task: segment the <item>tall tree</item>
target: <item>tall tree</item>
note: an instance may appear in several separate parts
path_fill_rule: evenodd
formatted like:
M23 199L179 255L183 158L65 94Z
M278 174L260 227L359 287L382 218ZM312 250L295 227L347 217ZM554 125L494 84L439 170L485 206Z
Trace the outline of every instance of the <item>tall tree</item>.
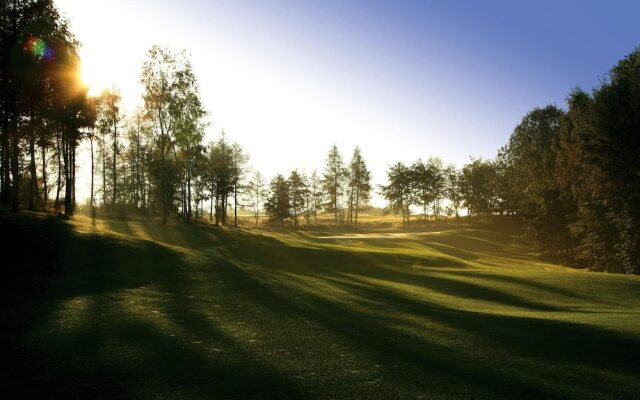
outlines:
M118 128L122 120L121 105L121 98L120 91L114 87L113 88L102 92L98 100L96 111L96 124L102 138L101 147L102 154L103 196L103 202L110 205L112 209L118 204L118 176L117 172L118 156L120 152ZM110 174L111 202L106 201L109 197L107 193L107 174ZM109 167L107 169L107 163L109 163ZM106 143L109 139L109 144Z
M496 180L496 170L494 165L491 160L472 159L472 161L464 166L461 173L462 203L467 209L469 217L475 214L484 214L488 215L493 214L498 200L496 194L495 184Z
M428 207L435 199L435 195L433 191L434 175L433 177L431 168L419 158L410 168L411 182L412 190L416 200L422 207L423 213L423 217L425 221L428 219Z
M250 205L255 221L256 226L258 226L260 213L262 204L264 203L264 199L267 194L266 186L265 181L263 175L259 171L255 171L252 175L250 179L247 184L246 191L247 200Z
M201 142L204 136L204 126L203 119L206 113L201 103L198 84L192 67L184 52L178 54L179 68L174 72L173 77L171 96L171 101L169 109L172 121L175 141L174 156L176 156L176 163L181 165L182 189L182 207L184 219L187 224L192 220L192 181L198 165L197 160L202 149Z
M348 222L357 225L358 219L358 214L361 208L367 204L370 198L371 190L371 174L367 167L365 160L362 156L360 148L356 146L350 163L348 172L349 178L349 203Z
M572 240L579 243L575 256L578 262L614 272L640 273L640 162L638 158L640 151L640 76L640 47L620 61L611 71L608 78L590 95L578 89L569 95L569 109L561 130L560 149L556 172L561 187L572 200L575 206L571 226Z
M288 182L290 201L289 200L290 208L290 214L296 227L299 225L299 216L305 212L306 196L308 189L305 184L303 177L295 168L291 173Z
M516 212L523 218L531 229L532 238L542 246L543 250L554 256L564 249L560 246L567 243L566 239L569 235L566 208L556 178L556 168L561 125L565 113L555 106L551 105L543 108L537 108L528 113L516 127L504 151L504 171L509 175L500 177L500 182L509 177L511 188L509 193L513 193Z
M402 163L399 162L389 168L387 172L388 184L381 186L381 193L387 202L385 209L385 213L402 214L403 224L409 223L411 211L411 206L414 202L414 193L412 185L412 181L411 170Z
M185 68L186 59L167 49L156 45L150 49L142 66L141 79L145 111L152 124L154 132L154 142L157 154L158 166L154 169L157 176L157 186L156 191L158 195L163 223L166 223L173 201L175 183L172 178L173 166L169 158L174 146L177 113L180 108L174 104L177 98L175 92L180 80L179 75Z
M271 221L282 224L291 217L291 208L289 188L289 183L282 174L278 174L270 181L270 193L265 204L265 210Z
M326 160L322 183L327 196L327 202L325 206L326 211L334 213L334 222L338 224L341 211L341 197L343 196L344 192L345 181L347 177L347 172L341 155L336 145L333 145L329 151Z
M40 144L50 143L46 136L50 136L54 127L58 128L69 121L59 112L63 101L74 101L62 92L66 86L78 87L77 73L72 73L71 68L77 68L77 42L69 30L66 20L62 18L51 0L14 0L0 3L0 99L0 201L16 210L21 209L21 196L24 142L27 138L29 161L29 195L27 201L30 209L40 202L35 156L36 137L41 136ZM46 176L46 167L42 176Z
M317 171L314 170L311 175L309 179L309 184L308 184L311 201L310 214L313 215L314 220L314 224L317 224L317 217L323 206L323 199L324 197L322 181L318 175Z
M446 196L451 202L456 219L459 218L459 210L462 200L462 193L460 172L456 168L454 165L449 165L444 169L444 174L446 178Z
M234 226L238 227L238 219L237 214L239 202L239 198L243 189L243 181L247 171L248 155L244 152L239 144L235 143L231 147L231 152L230 179L233 187L234 205Z
M220 140L214 142L209 145L208 156L210 170L208 176L211 181L212 200L211 207L213 213L215 207L215 224L227 224L227 202L230 194L234 188L233 171L233 146L227 141L223 130Z

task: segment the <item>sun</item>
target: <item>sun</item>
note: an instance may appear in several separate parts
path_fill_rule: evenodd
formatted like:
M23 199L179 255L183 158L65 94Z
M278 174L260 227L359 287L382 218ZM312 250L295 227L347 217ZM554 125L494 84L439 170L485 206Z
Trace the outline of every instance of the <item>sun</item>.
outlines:
M81 60L80 74L82 82L89 87L89 95L93 96L97 96L104 90L108 88L112 85L113 80L110 76L109 68L98 62L94 61L89 58L82 57Z

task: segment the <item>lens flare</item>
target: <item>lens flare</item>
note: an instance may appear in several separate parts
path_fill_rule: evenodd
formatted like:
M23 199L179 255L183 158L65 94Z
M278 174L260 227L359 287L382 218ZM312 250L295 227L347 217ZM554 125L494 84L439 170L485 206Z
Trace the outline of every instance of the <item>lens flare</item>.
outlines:
M50 60L53 58L53 48L46 43L42 38L31 36L27 42L26 49L32 53L36 58Z

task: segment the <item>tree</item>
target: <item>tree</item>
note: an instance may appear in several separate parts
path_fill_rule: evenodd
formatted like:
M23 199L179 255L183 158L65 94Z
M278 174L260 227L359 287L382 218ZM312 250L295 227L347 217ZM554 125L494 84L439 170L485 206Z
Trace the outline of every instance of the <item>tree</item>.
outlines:
M233 147L226 141L224 129L219 140L210 144L208 156L210 170L208 176L211 181L212 202L211 203L211 213L215 212L215 224L226 224L227 212L227 203L229 195L234 188L233 155Z
M202 150L201 143L204 136L204 130L205 126L202 120L206 114L200 99L198 83L191 65L183 51L177 55L176 59L180 64L174 72L171 88L171 99L169 110L173 126L175 144L174 155L176 163L181 166L181 176L182 210L185 223L190 223L192 218L192 182L198 166L197 160Z
M361 208L366 205L370 198L371 190L371 174L362 156L360 148L356 146L348 169L349 185L349 203L348 222L357 225L358 217L358 213Z
M516 127L507 145L501 152L497 166L501 175L499 182L507 182L510 187L506 190L507 198L518 215L523 218L530 230L530 237L540 244L545 252L553 256L564 250L569 236L567 216L569 207L561 193L556 176L556 170L561 124L565 112L552 105L542 108L536 108L527 114Z
M322 183L326 194L327 194L327 200L325 207L328 212L334 212L334 223L338 224L341 207L341 196L343 196L344 185L347 174L342 158L336 145L333 145L330 149L326 160Z
M431 180L431 191L433 198L433 205L434 219L437 219L441 212L440 207L441 201L445 194L446 186L446 179L442 160L438 157L430 157L427 162L428 174Z
M153 167L156 175L156 191L162 214L162 222L166 223L173 201L174 183L171 174L172 166L169 157L173 149L177 120L180 107L175 104L177 97L175 93L179 86L180 75L185 68L185 58L175 54L168 49L155 45L149 51L142 67L141 78L143 89L144 109L153 126L155 151L158 163Z
M317 217L318 213L322 210L322 206L324 195L322 182L317 173L318 172L314 170L310 176L308 185L311 205L309 209L311 214L314 218L314 224L317 224Z
M265 204L265 209L272 222L277 222L284 225L284 222L291 217L291 209L289 188L289 184L282 174L278 174L270 181L270 193Z
M298 227L299 221L299 216L305 212L305 208L306 193L308 189L305 184L303 177L294 169L291 173L288 182L289 194L290 198L289 203L290 214L294 222L294 226Z
M103 198L104 205L109 204L112 208L116 206L118 202L118 189L117 168L118 156L120 152L119 143L118 128L122 119L120 108L121 96L119 90L114 87L110 90L104 90L99 97L96 110L97 126L102 138L101 148L102 152ZM107 173L110 173L111 191L111 202L107 203ZM110 150L110 168L107 170L107 158ZM107 138L112 142L107 147Z
M243 186L242 182L247 171L248 155L244 153L240 145L235 142L231 147L231 156L230 177L233 188L234 204L234 226L238 226L237 212L238 204L238 200L242 190L243 190Z
M52 85L56 94L53 109L53 114L58 122L62 135L61 145L64 162L65 186L65 215L69 216L74 214L76 201L75 197L76 169L76 148L83 136L82 128L87 128L91 129L94 123L95 112L91 108L87 93L88 89L81 83L78 75L80 60L77 51L77 43L62 42L56 45L53 50L56 60L53 73L54 78Z
M434 178L432 175L432 170L419 158L410 168L409 174L410 174L411 185L412 191L417 203L419 203L422 207L424 220L428 220L428 207L435 199L435 195L433 192L433 186Z
M259 171L255 171L252 175L247 185L245 194L248 196L247 200L252 210L255 220L256 227L258 225L261 207L268 192L267 192L265 183L263 175Z
M65 167L66 176L75 179L75 170L71 168L79 135L74 129L80 127L79 123L83 119L88 123L88 118L82 118L83 102L86 98L78 78L77 42L69 30L67 22L60 15L52 1L44 0L15 0L0 3L0 94L0 183L0 202L11 206L14 211L21 209L21 197L24 139L27 139L29 160L28 206L33 209L41 200L35 157L37 139L44 150L52 141L52 132L58 131L59 157L64 150L66 163L59 162L59 173ZM74 180L65 181L72 196ZM46 162L43 162L43 183L46 182ZM72 213L73 199L68 199L70 208L64 212Z
M129 190L128 196L130 205L139 212L146 214L147 208L148 184L147 163L151 130L148 119L143 110L138 109L129 120L126 128L128 147L124 153L130 175Z
M381 186L381 193L387 202L385 209L385 213L401 214L403 223L404 224L408 223L410 219L410 208L414 201L414 196L412 184L411 170L402 163L398 162L387 170L388 185Z
M496 180L496 172L494 164L489 160L473 159L470 163L465 165L462 170L461 178L461 182L463 206L467 208L469 216L476 214L482 214L489 215L493 213L498 200L496 196L495 184Z
M446 194L447 198L451 201L456 218L459 218L459 209L462 201L462 197L461 178L460 173L454 165L449 165L444 169L444 174L446 181Z
M578 242L575 258L581 263L614 272L640 273L640 162L638 158L640 151L640 111L640 49L636 49L616 65L609 74L609 79L603 82L590 95L578 89L569 95L569 110L562 126L556 174L560 185L566 195L572 199L574 207L570 229L573 240Z

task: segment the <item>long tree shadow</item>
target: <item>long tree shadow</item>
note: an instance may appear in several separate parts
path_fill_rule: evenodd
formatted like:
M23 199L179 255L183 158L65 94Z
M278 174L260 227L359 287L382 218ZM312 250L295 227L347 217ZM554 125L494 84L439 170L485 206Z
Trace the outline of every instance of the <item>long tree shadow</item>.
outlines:
M309 274L319 277L348 273L398 283L413 285L449 295L498 303L514 307L542 311L557 311L561 308L520 297L489 287L440 276L430 275L426 276L414 270L410 267L417 264L430 267L447 266L461 267L465 264L439 257L420 257L359 251L353 252L343 250L319 248L291 247L275 239L263 237L248 242L238 241L223 253L231 259L268 268L279 269ZM245 247L248 243L251 248Z
M419 392L453 396L462 386L472 398L591 398L612 397L631 398L640 386L633 376L640 366L640 360L636 355L640 349L640 340L587 325L551 320L493 315L452 309L428 301L409 298L394 291L368 284L356 283L336 277L324 276L328 280L362 299L364 307L370 307L370 312L364 314L359 307L351 307L322 296L315 296L306 291L292 302L291 297L281 297L280 301L289 303L301 318L312 318L326 329L347 336L354 347L374 358L382 365L396 365L384 373L390 374L395 384L416 386ZM421 337L396 328L407 324L406 319L415 321L415 317L446 325L475 339L472 350L460 343L460 349L455 344L443 345L430 340L428 335ZM251 274L244 274L245 286L254 290L264 287ZM382 318L375 315L375 310L380 308L381 303L389 313ZM428 322L423 326L413 326L414 330L428 330ZM273 301L263 302L269 306Z
M207 321L206 315L192 311L184 296L172 297L168 293L188 293L193 282L189 269L179 254L151 242L120 240L94 234L76 234L67 223L55 218L48 218L41 222L28 221L24 229L12 229L17 241L32 239L35 228L43 233L43 241L49 244L47 256L34 258L25 268L30 272L45 271L41 292L27 295L3 305L1 316L8 329L3 329L4 344L2 388L9 392L14 389L26 396L53 398L161 398L303 398L290 377L280 375L269 365L258 359L234 338ZM150 306L167 318L169 326L176 326L173 336L152 320L157 314L143 308L132 308L125 295L133 290L151 287L164 288L167 292ZM61 315L67 306L76 302L88 303L71 315ZM225 349L221 355L216 349Z
M13 367L1 383L4 390L16 389L27 383L23 393L38 397L160 398L420 398L633 398L640 390L635 374L640 368L640 343L638 338L579 323L468 311L435 302L415 292L398 289L399 284L459 298L475 299L544 313L559 309L479 284L461 281L452 277L468 271L464 263L451 267L450 260L291 245L276 239L248 232L202 228L186 238L175 238L176 232L150 228L155 238L196 247L200 258L186 260L184 251L150 241L120 240L99 235L77 234L66 223L53 219L34 223L47 247L48 257L31 256L29 270L43 270L41 293L16 298L2 309L3 322L18 322L4 331L8 350L3 355L4 364ZM348 358L330 351L334 342L343 340ZM309 364L323 368L321 377L309 373ZM26 239L33 234L27 228L15 230ZM259 344L248 343L254 332ZM416 262L428 269L411 269Z

